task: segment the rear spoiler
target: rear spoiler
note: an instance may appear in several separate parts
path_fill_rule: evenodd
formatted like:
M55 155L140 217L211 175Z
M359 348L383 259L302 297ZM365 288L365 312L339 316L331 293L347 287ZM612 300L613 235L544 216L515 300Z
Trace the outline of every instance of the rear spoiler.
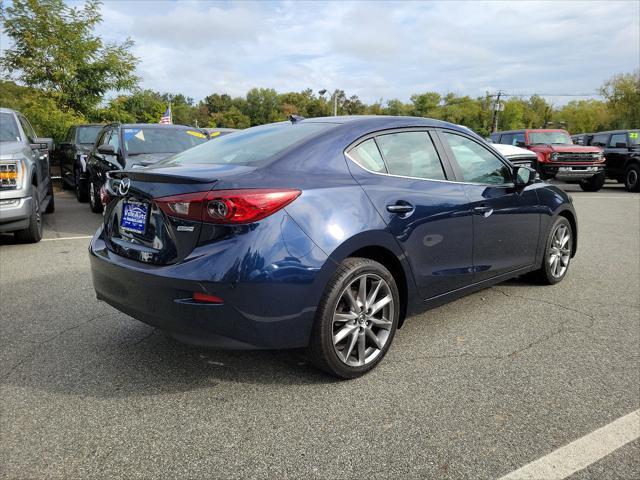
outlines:
M123 171L112 171L107 173L107 179L115 179L120 180L126 178L136 181L160 183L194 184L209 184L218 180L218 178L212 178L192 177L180 175L162 174L140 171Z

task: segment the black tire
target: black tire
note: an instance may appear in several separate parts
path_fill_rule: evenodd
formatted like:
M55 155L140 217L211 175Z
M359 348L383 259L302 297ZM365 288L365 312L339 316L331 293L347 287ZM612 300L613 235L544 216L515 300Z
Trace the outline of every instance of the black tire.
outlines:
M559 216L553 223L548 233L542 262L539 269L534 271L529 274L529 278L537 283L547 285L553 285L558 283L563 280L567 273L570 265L571 256L573 252L573 237L574 233L568 220L564 216ZM568 248L568 256L565 270L560 276L554 275L552 264L550 261L553 245L555 235L560 226L564 226L569 233Z
M342 379L352 379L363 375L372 369L383 359L391 344L398 325L400 308L399 292L394 277L381 263L365 258L347 258L340 265L328 283L317 309L308 350L310 360L317 368ZM378 328L368 318L361 307L359 317L342 324L342 328L349 324L352 329L351 338L357 338L351 345L352 349L360 347L359 338L363 337L363 345L369 342L369 347L363 346L364 356L371 355L371 359L358 366L348 365L338 352L338 342L334 347L334 316L344 300L345 291L356 281L360 281L366 273L364 279L365 285L378 280L383 287L376 290L373 283L370 284L373 290L384 292L384 300L390 296L392 301L388 303L389 307L384 307L391 318L387 320L381 312L380 319L389 325L376 330L385 336L381 349L373 345L365 329ZM376 303L378 296L374 296L372 303ZM354 350L354 358L360 354ZM354 347L358 339L358 346ZM336 328L340 329L340 323Z
M74 171L74 183L77 202L84 203L89 200L88 195L88 191L87 184L86 180L82 180L80 177L80 171L77 167Z
M29 220L29 226L25 229L16 231L14 235L17 240L24 243L36 243L40 241L42 237L42 220L40 212L40 203L37 197L37 187L34 186L34 194L32 204L32 211Z
M45 210L45 214L50 214L55 212L55 200L53 186L53 182L51 179L48 193L49 201Z
M640 165L636 163L627 166L624 179L625 189L630 192L640 192Z
M100 197L99 188L94 184L92 180L89 180L89 200L91 211L95 213L102 213L103 209L103 205L102 205Z
M605 173L601 173L591 177L581 180L579 184L582 190L586 192L595 192L600 190L603 186L605 182Z

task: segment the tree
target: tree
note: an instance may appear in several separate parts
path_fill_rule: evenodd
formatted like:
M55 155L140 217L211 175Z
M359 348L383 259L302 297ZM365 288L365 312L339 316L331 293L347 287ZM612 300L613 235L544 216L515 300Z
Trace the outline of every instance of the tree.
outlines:
M428 92L423 94L415 94L410 97L411 103L412 101L411 115L425 117L431 117L433 116L432 112L437 109L441 99L440 93L432 92Z
M228 111L216 113L212 117L214 125L209 125L212 126L243 129L251 126L251 120L238 109L232 105Z
M567 130L573 133L595 132L605 130L609 128L611 117L605 101L593 100L582 100L572 101L553 114L556 123L566 125Z
M606 100L612 119L611 123L613 128L640 128L640 70L637 70L632 73L621 74L615 75L604 83L604 85L600 88L600 92Z
M246 109L243 113L248 116L252 125L259 125L285 119L281 111L281 106L278 94L274 89L260 88L253 88L246 94Z
M132 89L137 83L137 78L133 73L138 60L130 51L134 43L129 38L120 44L105 44L94 32L94 27L102 21L99 0L88 0L82 8L69 7L63 0L13 0L11 5L0 11L0 16L6 33L13 41L13 45L6 49L0 60L0 65L23 84L40 89L63 108L69 108L86 115L100 102L106 92Z

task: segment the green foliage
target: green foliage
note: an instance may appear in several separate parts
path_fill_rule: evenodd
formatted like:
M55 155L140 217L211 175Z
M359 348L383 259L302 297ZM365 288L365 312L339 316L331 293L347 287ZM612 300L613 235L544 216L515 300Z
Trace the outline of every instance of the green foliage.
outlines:
M571 132L594 132L606 130L611 127L611 114L605 102L594 100L580 100L578 101L572 101L554 113L554 119L556 124L563 125Z
M99 0L89 0L80 8L70 7L62 0L13 0L12 4L0 12L5 32L13 41L13 45L5 50L0 60L0 65L22 83L42 91L62 109L72 109L88 116L94 107L100 102L107 91L127 90L136 86L137 78L133 73L138 60L130 53L133 43L129 38L121 44L105 44L94 32L95 26L102 22Z
M614 128L640 128L640 69L631 73L614 75L601 87L600 92L606 99L608 108L612 116L611 123Z
M274 89L260 88L253 88L247 93L245 110L243 112L250 120L252 126L283 120L286 118L281 109L282 104L278 95Z
M62 110L53 99L37 89L21 86L9 81L0 81L0 104L4 107L18 110L27 117L39 136L53 138L57 143L63 139L69 127L75 124L86 123L86 119L80 114L70 109Z

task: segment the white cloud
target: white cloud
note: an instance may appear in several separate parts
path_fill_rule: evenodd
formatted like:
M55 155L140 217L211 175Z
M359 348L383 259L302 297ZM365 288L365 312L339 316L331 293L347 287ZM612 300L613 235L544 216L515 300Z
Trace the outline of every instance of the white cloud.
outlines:
M279 91L341 88L370 102L383 97L407 100L411 94L428 90L481 96L487 89L526 93L592 93L612 74L630 71L640 66L640 3L634 1L540 2L536 1L504 2L239 2L129 1L104 3L104 21L99 32L106 38L119 42L130 36L136 41L135 53L141 58L139 73L144 87L162 91L181 92L197 99L215 91L243 96L250 87L272 87Z

